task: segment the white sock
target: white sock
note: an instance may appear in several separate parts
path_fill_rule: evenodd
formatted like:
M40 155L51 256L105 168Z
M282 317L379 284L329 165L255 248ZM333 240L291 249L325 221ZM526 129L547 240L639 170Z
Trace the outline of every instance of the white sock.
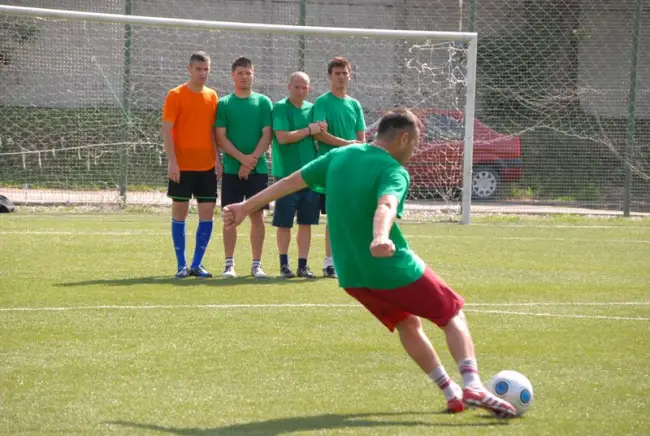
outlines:
M330 255L329 257L325 257L324 261L323 268L327 268L327 267L335 265L333 263L333 259Z
M234 267L235 263L234 261L234 257L226 257L225 261L225 265L227 269L229 267Z
M461 360L458 365L460 372L463 378L463 383L465 387L472 388L482 388L483 386L480 380L478 372L477 362L475 358Z
M455 384L451 379L443 366L441 365L429 373L428 376L442 391L444 395L446 402L456 397L456 393L455 393L453 388Z
M252 268L260 267L261 265L261 261L259 260L253 260L252 263Z

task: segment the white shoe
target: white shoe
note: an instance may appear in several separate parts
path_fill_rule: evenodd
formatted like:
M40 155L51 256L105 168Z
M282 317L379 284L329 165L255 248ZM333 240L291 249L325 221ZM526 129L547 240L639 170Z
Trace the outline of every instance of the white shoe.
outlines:
M229 265L231 266L226 266L223 273L222 272L222 277L227 278L236 278L237 276L235 270L234 265Z
M254 278L259 279L263 279L267 278L267 276L260 265L256 266L251 267L251 274Z

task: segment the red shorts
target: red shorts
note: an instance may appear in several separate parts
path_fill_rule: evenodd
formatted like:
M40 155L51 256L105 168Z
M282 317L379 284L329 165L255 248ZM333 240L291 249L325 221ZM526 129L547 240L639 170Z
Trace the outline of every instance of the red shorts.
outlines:
M413 315L430 320L438 326L443 327L461 310L465 302L463 298L453 290L427 266L422 277L409 285L389 290L376 290L365 288L345 288L346 292L360 302L392 332L398 323Z

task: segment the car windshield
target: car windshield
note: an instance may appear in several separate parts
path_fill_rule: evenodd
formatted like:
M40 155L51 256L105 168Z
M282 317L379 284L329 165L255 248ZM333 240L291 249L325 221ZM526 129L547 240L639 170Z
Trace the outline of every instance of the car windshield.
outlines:
M432 114L427 117L426 126L426 137L427 141L461 140L464 138L464 128L463 124L449 116L438 114Z

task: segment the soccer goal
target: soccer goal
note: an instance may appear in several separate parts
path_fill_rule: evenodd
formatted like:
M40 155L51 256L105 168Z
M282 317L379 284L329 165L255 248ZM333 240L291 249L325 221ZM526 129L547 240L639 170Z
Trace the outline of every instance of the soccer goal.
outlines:
M240 54L251 58L255 65L255 91L268 95L273 101L286 97L288 76L295 70L305 71L312 79L311 101L328 90L327 63L334 56L346 56L354 66L349 94L360 101L365 113L368 139L372 139L380 115L393 107L410 107L425 123L421 143L407 167L412 179L410 210L422 210L424 214L454 216L468 224L473 190L472 176L477 34L473 33L274 25L151 17L129 9L126 14L109 14L0 5L2 45L0 70L0 191L17 202L96 204L165 204L166 162L159 133L161 108L167 90L187 80L185 68L191 51L205 50L212 56L212 71L208 83L222 96L231 93L230 62Z

